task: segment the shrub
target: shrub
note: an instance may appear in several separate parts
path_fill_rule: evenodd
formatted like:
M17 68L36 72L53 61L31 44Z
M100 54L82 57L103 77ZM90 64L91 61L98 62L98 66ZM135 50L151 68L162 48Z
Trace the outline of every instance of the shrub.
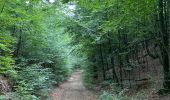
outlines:
M110 93L105 91L101 94L99 98L102 100L133 100L129 98L125 95L125 91L127 91L127 89L125 89L121 90L118 94L114 93Z
M52 70L49 68L44 68L41 66L37 64L33 64L35 65L25 66L18 66L14 68L18 70L17 71L13 69L13 70L8 71L8 73L7 73L13 82L14 87L15 91L13 94L16 98L21 98L18 100L38 100L40 97L47 98L48 94L49 93L47 93L52 86L55 82L54 79L53 81L54 75L52 74Z
M100 97L100 100L114 100L112 95L105 91L101 94L103 95L100 95L99 99Z
M5 33L0 33L0 73L3 73L8 70L12 67L11 64L13 64L14 60L12 59L11 52L12 52L11 47L13 40L11 36Z

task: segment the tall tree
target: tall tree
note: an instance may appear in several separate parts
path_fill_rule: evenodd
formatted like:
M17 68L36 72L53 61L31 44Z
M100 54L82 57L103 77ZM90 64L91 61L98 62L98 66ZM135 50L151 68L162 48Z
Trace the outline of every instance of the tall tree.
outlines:
M162 39L160 47L161 51L162 58L163 62L164 76L164 88L169 91L170 89L170 71L169 67L170 69L169 58L169 38L168 27L167 22L169 21L167 15L168 17L167 12L168 14L167 10L169 9L167 4L169 3L169 0L159 0L159 11L160 25L160 29L161 41Z

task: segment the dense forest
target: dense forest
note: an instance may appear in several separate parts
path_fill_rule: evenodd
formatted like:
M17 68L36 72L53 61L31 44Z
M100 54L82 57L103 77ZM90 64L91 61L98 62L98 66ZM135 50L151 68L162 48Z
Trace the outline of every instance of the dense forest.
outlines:
M170 30L170 4L169 0L0 0L0 100L49 100L51 91L53 91L54 87L58 86L68 79L75 70L83 70L83 83L86 88L96 91L100 100L169 100L170 97L163 98L149 99L148 94L154 90L155 94L159 95L170 94L170 44L169 40Z

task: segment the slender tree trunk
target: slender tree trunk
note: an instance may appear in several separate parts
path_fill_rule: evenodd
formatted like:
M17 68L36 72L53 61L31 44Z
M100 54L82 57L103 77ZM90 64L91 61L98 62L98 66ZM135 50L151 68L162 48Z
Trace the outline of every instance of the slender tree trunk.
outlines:
M118 54L119 52L118 57L120 70L119 72L120 74L120 85L123 90L123 71L122 73L123 69L123 64L122 57L121 53L122 53L121 43L121 39L120 32L118 30L118 35L119 43L118 52L119 50Z
M166 26L168 19L167 21L166 12L167 14L166 10L167 12L166 8L167 9L166 5L168 1L169 0L159 0L159 9L160 25L160 32L162 40L161 42L163 43L160 45L160 47L162 58L163 63L164 75L164 87L166 90L170 90L170 73L169 66L170 68L169 61L169 56L168 52L169 48L169 34L167 30L168 30L167 27L168 29L167 24Z
M110 34L108 34L109 38L109 53L111 53L111 59L112 69L113 79L117 84L118 82L118 78L116 74L114 60L114 56L112 54L112 49L113 51L112 46L110 36Z
M102 44L100 44L100 52L101 56L100 54L101 58L101 61L103 74L103 79L106 80L106 77L105 68L103 56L102 49Z
M17 44L16 49L14 52L14 56L17 57L20 55L20 52L22 40L21 32L20 35L21 36L19 36Z

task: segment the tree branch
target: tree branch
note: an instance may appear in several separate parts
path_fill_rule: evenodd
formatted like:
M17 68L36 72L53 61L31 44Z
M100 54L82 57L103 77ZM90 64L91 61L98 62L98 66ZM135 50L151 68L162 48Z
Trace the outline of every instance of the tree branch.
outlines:
M1 15L5 7L6 1L8 0L4 0L3 6L1 10L0 15Z

